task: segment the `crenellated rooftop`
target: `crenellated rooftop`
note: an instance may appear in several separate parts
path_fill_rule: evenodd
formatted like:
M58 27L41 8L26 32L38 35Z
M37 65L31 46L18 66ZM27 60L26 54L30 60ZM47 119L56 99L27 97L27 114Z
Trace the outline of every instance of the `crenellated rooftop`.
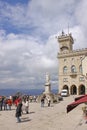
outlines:
M87 55L87 48L82 48L84 49L80 49L69 51L71 52L66 52L58 53L58 58L61 58L66 56L67 57L75 56L82 55Z

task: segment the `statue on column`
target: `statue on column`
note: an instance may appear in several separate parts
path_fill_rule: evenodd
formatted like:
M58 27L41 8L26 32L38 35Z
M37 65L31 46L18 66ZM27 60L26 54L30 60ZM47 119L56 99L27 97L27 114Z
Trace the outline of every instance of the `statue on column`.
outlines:
M46 84L50 84L50 76L47 72L46 75Z
M51 89L50 86L51 88L50 81L50 76L47 72L46 74L46 79L45 88L45 92L43 93L51 93Z

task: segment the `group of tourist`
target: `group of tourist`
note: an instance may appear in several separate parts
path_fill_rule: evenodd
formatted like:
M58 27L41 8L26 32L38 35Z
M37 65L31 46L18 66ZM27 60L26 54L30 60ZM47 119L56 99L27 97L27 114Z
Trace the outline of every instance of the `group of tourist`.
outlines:
M49 97L47 97L44 95L41 99L41 107L44 107L45 101L46 99L47 101L48 107L50 107L50 105L51 101Z
M11 110L11 106L14 105L15 105L16 109L16 111L15 115L17 119L17 122L20 122L21 121L20 116L25 112L27 115L29 112L29 96L25 96L21 98L22 97L13 96L15 97L9 98L11 97L0 96L0 111L5 110Z
M28 114L29 112L29 100L31 103L31 97L28 96L20 97L15 96L11 98L10 97L8 98L3 96L1 97L0 98L0 111L5 110L11 110L11 106L14 105L15 105L16 109L15 116L17 119L18 124L20 121L21 123L21 118L20 118L24 112L25 113ZM51 102L50 98L45 96L45 94L41 99L41 107L44 107L45 101L46 100L47 100L48 106L49 107ZM36 96L34 99L34 102L36 102Z
M26 97L22 99L18 98L16 102L16 114L15 115L17 119L18 124L20 122L21 122L20 116L21 118L21 116L24 112L25 111L27 115L29 112L29 99L30 98Z
M21 123L21 117L20 119L21 116L24 112L25 111L27 115L29 112L29 98L26 97L21 100L20 97L18 100L17 98L16 105L16 116L18 124L20 121ZM46 99L47 101L48 107L50 107L50 105L51 101L49 97L47 97L44 95L41 99L41 107L44 107L45 101ZM17 101L18 101L18 102L17 103ZM31 101L30 100L30 102L31 102Z
M12 103L12 99L2 96L0 98L0 111L5 110L11 110Z

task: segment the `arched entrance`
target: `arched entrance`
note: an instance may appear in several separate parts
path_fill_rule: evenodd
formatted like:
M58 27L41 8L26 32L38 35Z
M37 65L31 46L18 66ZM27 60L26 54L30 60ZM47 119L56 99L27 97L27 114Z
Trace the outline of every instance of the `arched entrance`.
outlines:
M64 84L63 89L67 89L69 94L69 89L67 85L65 85Z
M74 85L72 85L70 89L70 94L73 95L77 95L77 87Z
M78 90L78 94L81 95L85 94L85 86L84 85L80 85Z

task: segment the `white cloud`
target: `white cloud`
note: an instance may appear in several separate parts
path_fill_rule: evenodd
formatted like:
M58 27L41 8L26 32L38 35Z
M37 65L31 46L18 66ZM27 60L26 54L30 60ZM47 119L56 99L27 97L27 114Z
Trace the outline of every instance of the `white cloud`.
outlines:
M17 81L17 83L20 87L20 82L25 83L23 82L28 83L37 82L37 76L39 81L38 82L44 82L39 80L41 80L39 76L40 76L40 74L44 76L44 73L45 75L46 71L53 72L54 69L57 74L56 70L57 66L56 59L57 61L57 59L54 54L58 55L57 54L57 50L56 46L58 45L54 43L49 41L45 44L41 44L35 41L36 40L32 37L27 36L23 35L8 34L7 36L5 33L4 37L5 36L4 38L1 36L2 39L0 43L1 48L0 55L0 72L2 73L1 77L4 78L2 82L2 79L0 82L6 84L5 83L7 82L7 84L13 83ZM56 49L56 53L53 49L52 55L51 52L52 51L51 47ZM55 38L54 37L52 38L51 36L51 40ZM31 78L32 76L33 78ZM34 78L34 81L33 80Z
M52 59L44 56L42 57L41 58L40 63L38 65L39 67L43 66L41 67L47 68L47 69L56 67L56 63L55 60Z

